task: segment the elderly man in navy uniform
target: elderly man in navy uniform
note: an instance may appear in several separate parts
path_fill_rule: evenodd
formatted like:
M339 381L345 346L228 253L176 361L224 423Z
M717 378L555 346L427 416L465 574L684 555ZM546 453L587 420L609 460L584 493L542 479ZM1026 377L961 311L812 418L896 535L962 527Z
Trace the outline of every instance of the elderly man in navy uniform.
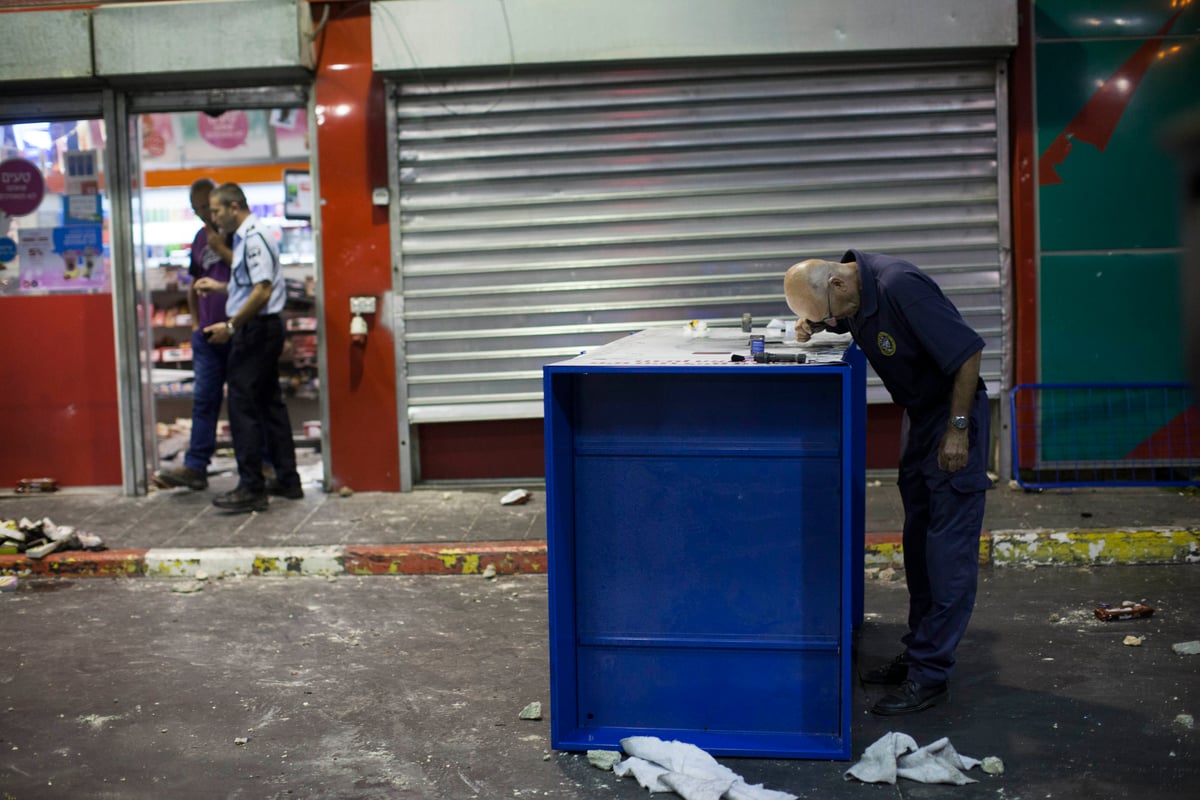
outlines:
M930 277L908 261L886 255L848 250L840 263L814 259L792 265L784 277L787 304L798 317L795 334L802 343L819 331L850 332L897 404L905 409L898 483L905 511L903 551L909 597L908 632L902 639L906 649L891 662L862 674L863 682L897 686L870 709L875 714L894 715L921 711L949 698L949 679L955 663L955 651L972 615L977 589L979 544L989 479L986 472L990 417L986 390L978 372L984 343Z
M228 407L239 478L237 488L212 500L215 506L230 511L267 511L269 493L297 500L304 496L297 471L290 419L280 391L278 361L283 348L284 330L280 314L286 302L286 289L274 240L251 211L240 186L227 182L212 191L209 198L212 221L223 231L234 233L230 282L226 284L205 277L196 282L197 291L227 291L227 321L205 326L204 333L214 345L231 342L227 371ZM262 474L262 444L265 433L269 456L276 469L276 480L268 484Z

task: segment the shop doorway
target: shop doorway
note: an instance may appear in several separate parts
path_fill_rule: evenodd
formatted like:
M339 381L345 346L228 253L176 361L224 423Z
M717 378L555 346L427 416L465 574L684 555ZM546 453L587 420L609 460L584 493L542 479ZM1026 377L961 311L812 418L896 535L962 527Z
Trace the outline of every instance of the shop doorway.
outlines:
M304 106L268 108L226 108L219 111L188 110L147 112L130 114L131 154L135 161L132 209L140 354L149 391L152 434L145 437L146 459L150 474L182 465L192 440L196 336L195 305L189 306L189 288L193 281L192 243L204 224L191 207L191 188L197 180L239 184L253 212L274 233L289 297L283 314L287 337L280 364L281 389L292 423L301 477L306 488L323 484L321 375L318 366L318 291L312 221L312 186L308 116ZM215 452L209 465L209 479L223 474L236 475L226 404L222 403L216 430Z

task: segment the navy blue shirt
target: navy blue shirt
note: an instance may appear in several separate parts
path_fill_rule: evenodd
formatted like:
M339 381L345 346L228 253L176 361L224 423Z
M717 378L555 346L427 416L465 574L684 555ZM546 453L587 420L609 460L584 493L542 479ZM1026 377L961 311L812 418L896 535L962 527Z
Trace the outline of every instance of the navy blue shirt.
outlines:
M958 311L933 280L911 263L887 255L848 250L842 258L842 263L857 262L861 284L860 308L855 316L838 322L837 332L849 330L896 403L909 411L918 413L948 407L956 372L971 356L984 348L984 340L967 325Z

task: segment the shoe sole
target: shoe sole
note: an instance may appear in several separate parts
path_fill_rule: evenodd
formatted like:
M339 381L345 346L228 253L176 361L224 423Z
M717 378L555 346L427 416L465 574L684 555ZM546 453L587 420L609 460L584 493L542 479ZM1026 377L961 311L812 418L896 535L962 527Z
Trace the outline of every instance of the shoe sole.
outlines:
M943 701L949 700L950 694L948 688L946 691L932 697L918 705L910 707L892 709L888 708L880 709L877 704L870 709L871 713L882 716L898 716L911 713L916 713L927 709Z
M221 510L232 513L259 512L264 512L268 510L269 506L269 502L265 499L260 502L256 502L249 504L242 504L230 505L220 504L214 501L213 506Z

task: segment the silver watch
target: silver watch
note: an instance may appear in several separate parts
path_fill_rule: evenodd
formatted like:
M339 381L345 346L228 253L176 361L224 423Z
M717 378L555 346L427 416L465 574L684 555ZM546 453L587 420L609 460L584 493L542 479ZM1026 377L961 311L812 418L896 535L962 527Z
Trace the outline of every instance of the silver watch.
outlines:
M955 429L962 430L966 430L968 427L968 416L957 415L951 417L951 424Z

